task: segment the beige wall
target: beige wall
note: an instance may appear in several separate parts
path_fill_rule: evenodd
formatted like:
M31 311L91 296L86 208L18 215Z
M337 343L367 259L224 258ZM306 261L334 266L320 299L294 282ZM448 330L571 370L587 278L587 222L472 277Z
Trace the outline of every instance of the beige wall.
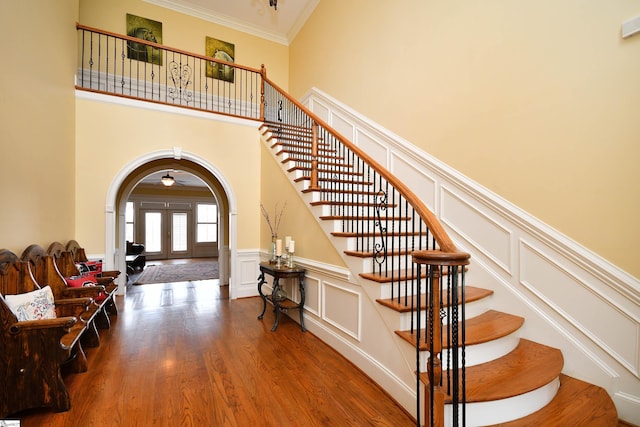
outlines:
M183 152L191 154L205 160L221 173L230 185L237 200L238 249L259 248L260 236L260 213L259 209L260 185L260 144L257 126L243 126L181 115L79 99L77 103L77 130L76 139L78 212L76 226L78 239L89 253L101 253L105 246L105 217L106 195L115 178L121 170L126 169L137 159L143 158L150 153L181 147Z
M271 218L273 218L277 207L279 212L284 206L284 211L278 232L278 237L284 241L285 236L291 236L295 243L295 257L299 257L325 263L331 265L345 265L340 256L321 228L288 178L284 175L276 161L263 143L261 151L261 183L260 187L261 201ZM271 241L270 230L264 218L261 218L261 248L268 248Z
M53 241L65 241L74 238L74 198L75 194L74 149L75 103L73 81L75 62L76 40L75 22L78 17L78 0L32 0L28 1L4 1L0 7L0 35L4 41L2 49L3 67L0 89L2 100L0 104L0 189L3 199L0 215L0 247L10 249L19 256L28 245L36 243L46 247Z
M364 0L323 0L290 47L290 93L299 98L313 85L403 137L553 227L632 274L640 278L640 249L635 242L640 234L640 169L636 164L640 158L640 102L640 35L624 40L620 36L621 23L640 13L637 1L569 0L565 1L509 2L492 0L481 2L405 0L400 8L387 2Z
M235 45L235 63L258 69L264 63L270 78L283 87L287 87L289 69L288 64L288 50L286 46L203 20L192 17L139 0L80 0L80 23L89 26L121 34L126 34L126 17L127 13L162 22L162 44L171 47L194 53L205 55L205 36L219 39Z

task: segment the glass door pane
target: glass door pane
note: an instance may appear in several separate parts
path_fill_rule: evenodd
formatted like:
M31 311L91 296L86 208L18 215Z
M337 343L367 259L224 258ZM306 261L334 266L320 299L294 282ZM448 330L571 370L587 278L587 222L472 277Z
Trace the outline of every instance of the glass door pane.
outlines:
M188 250L188 221L188 214L185 212L178 213L172 213L172 243L172 252L183 252Z
M158 253L162 252L162 212L145 212L145 251L148 253Z

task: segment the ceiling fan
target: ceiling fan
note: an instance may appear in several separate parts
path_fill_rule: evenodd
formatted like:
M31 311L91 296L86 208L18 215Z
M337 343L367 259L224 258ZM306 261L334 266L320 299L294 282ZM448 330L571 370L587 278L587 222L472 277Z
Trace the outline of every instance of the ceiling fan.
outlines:
M160 177L160 183L166 187L179 186L183 186L188 185L188 181L181 178L187 178L189 174L185 172L177 170L168 170L165 174Z

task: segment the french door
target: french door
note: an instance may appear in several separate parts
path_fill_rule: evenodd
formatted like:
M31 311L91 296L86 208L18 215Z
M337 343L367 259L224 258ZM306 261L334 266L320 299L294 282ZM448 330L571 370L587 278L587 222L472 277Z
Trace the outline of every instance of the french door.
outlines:
M193 233L191 229L191 210L169 209L143 209L141 212L142 228L144 239L145 251L147 259L191 258L193 251Z

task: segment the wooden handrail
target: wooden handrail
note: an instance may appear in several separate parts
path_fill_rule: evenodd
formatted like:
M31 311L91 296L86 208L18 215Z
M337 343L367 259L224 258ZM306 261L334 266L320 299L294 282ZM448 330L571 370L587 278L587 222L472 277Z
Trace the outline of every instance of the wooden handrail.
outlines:
M445 252L458 252L455 245L433 213L427 207L404 183L361 149L335 130L320 118L305 107L268 78L264 77L265 82L273 87L284 97L298 108L303 111L316 123L320 125L365 162L390 184L399 191L428 226L431 231L441 250Z

